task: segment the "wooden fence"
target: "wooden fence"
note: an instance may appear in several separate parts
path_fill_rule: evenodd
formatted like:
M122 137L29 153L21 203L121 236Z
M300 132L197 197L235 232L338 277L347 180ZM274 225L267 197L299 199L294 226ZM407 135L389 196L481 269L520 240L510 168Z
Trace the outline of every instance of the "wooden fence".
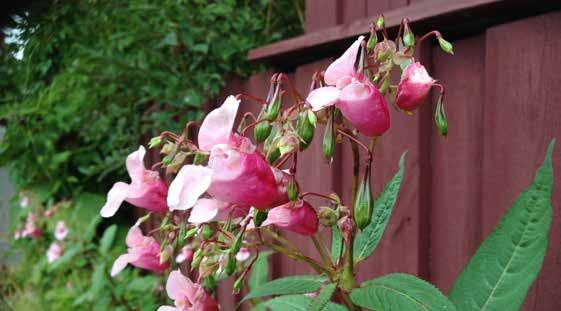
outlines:
M378 194L383 184L395 173L400 154L407 150L406 175L396 207L384 237L374 256L359 265L357 273L361 280L392 272L412 273L432 282L446 294L456 278L480 244L521 191L529 184L551 138L561 138L561 67L559 54L561 50L561 22L560 1L438 0L306 0L306 34L251 51L248 56L251 61L271 64L290 75L299 91L306 95L312 73L323 69L359 35L367 32L369 23L380 13L384 13L389 28L394 32L402 17L409 17L417 34L436 28L455 44L455 56L446 55L431 43L423 47L419 56L433 77L441 81L447 88L446 100L450 129L447 140L439 137L432 123L432 107L428 104L412 117L391 110L392 127L380 140L374 160L374 191ZM554 155L555 189L553 197L554 215L548 251L543 268L526 301L523 310L561 310L561 191L561 147L559 143ZM350 190L351 151L346 144L336 152L335 162L329 165L323 161L320 138L299 159L298 177L304 190L321 192L338 191L348 203ZM245 92L265 97L271 71L254 75L246 81L233 80L223 94ZM271 259L273 277L309 273L308 269L280 255ZM219 299L229 311L239 297L232 296L228 284L219 290ZM310 240L291 235L310 256L316 256ZM329 231L323 230L325 239L329 240Z

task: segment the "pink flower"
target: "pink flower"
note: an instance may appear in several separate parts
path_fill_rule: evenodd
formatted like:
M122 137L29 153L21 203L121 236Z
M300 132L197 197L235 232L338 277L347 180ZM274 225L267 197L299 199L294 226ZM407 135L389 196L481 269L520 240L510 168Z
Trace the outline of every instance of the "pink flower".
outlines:
M396 105L403 110L410 111L417 109L423 102L425 102L429 94L431 88L436 81L429 76L424 66L413 60L406 68L401 77L401 80L399 84L396 102Z
M42 236L42 230L36 226L37 217L35 214L30 212L28 215L24 228L21 231L20 237L29 237L36 238Z
M176 263L180 264L186 261L186 262L190 263L193 259L194 252L193 251L190 247L186 246L184 246L176 257Z
M59 221L56 223L54 235L57 240L61 241L65 239L68 233L68 230L66 226L64 221Z
M166 285L166 290L170 299L174 300L174 306L160 306L157 311L215 311L219 310L217 303L199 284L194 283L188 278L182 275L178 269L170 273Z
M161 272L165 270L169 267L169 262L160 263L160 245L153 237L145 236L142 233L140 228L135 224L129 231L126 238L126 243L128 247L128 253L119 256L114 263L111 272L111 276L115 276L119 273L129 264L140 268L157 272Z
M63 250L61 246L58 243L54 242L50 245L50 246L46 253L48 262L51 263L55 261L63 255Z
M222 106L209 113L202 123L198 138L200 149L204 151L210 152L208 166L190 165L183 166L170 186L167 202L171 210L187 210L197 205L197 209L193 213L191 222L205 222L216 217L221 213L226 212L229 207L236 206L241 207L254 206L260 208L266 208L270 206L278 199L279 191L279 185L273 169L256 149L249 139L235 134L232 130L239 105L239 100L230 95ZM198 200L201 196L206 193L216 201Z
M360 36L343 55L332 63L325 72L324 79L328 86L319 88L314 90L308 95L307 100L315 111L334 105L338 107L347 120L363 134L367 136L376 136L381 135L390 128L390 116L386 101L384 97L374 85L363 75L357 72L354 65L357 57L358 52L364 37Z
M19 202L20 207L24 208L30 205L31 200L27 196L23 196L23 198L22 196Z
M250 206L240 206L210 198L202 198L197 200L191 211L188 222L196 224L207 223L213 221L224 221L230 218L234 219L238 219L245 216L249 213Z
M317 215L313 207L307 202L303 200L295 202L290 202L274 208L269 211L267 219L262 224L262 226L272 225L304 235L314 235L318 230L318 220Z
M127 170L131 179L131 183L116 182L107 195L107 201L101 210L101 217L110 217L114 215L124 200L135 206L157 212L164 212L168 210L166 199L168 188L166 184L159 177L158 172L146 169L144 165L144 158L146 151L144 147L140 146L138 151L132 153L127 157L126 162Z
M242 247L236 255L235 257L237 261L242 262L246 261L251 255L251 253L249 249L244 247Z

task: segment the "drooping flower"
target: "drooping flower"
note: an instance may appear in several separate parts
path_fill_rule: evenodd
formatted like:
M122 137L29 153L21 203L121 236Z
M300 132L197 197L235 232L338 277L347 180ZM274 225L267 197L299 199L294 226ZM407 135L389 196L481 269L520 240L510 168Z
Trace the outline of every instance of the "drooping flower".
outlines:
M57 242L53 242L48 249L46 254L47 256L47 261L50 263L52 263L58 259L64 254L63 249Z
M60 241L64 240L68 234L68 229L64 221L58 221L56 224L54 234L55 238Z
M161 272L165 270L169 267L169 262L160 263L160 244L152 237L143 235L141 229L135 224L129 231L126 238L126 243L128 247L127 253L119 256L115 261L111 270L111 276L115 276L119 273L129 264L140 268L157 272Z
M314 235L318 230L318 223L319 223L316 212L312 206L307 202L303 200L300 200L296 202L290 202L276 207L270 210L268 213L267 219L262 223L262 226L273 225L278 227L284 229L304 235Z
M237 261L242 262L246 261L251 255L251 253L249 249L244 247L242 247L236 255L235 257Z
M196 224L207 223L213 221L224 221L230 218L235 220L245 216L249 213L250 206L244 205L236 205L218 200L209 198L202 198L197 200L191 211L188 222Z
M244 208L250 206L254 206L258 208L266 208L272 205L278 198L280 185L275 177L274 170L256 149L249 139L232 132L235 119L240 102L234 96L229 96L222 106L210 112L204 120L199 131L199 148L210 153L208 166L194 165L187 165L182 167L170 186L167 202L171 210L187 210L197 205L197 209L190 220L194 222L204 222L208 219L213 219L229 207L234 206ZM205 193L211 196L215 201L198 200Z
M166 283L166 291L170 299L174 300L174 306L160 306L157 311L217 311L219 308L215 300L198 284L193 282L182 274L179 270L176 270L171 272Z
M427 100L431 88L436 81L429 75L424 66L419 63L412 60L412 62L407 66L402 75L398 87L398 91L396 101L396 105L400 108L407 111L412 111L416 109Z
M346 51L343 55L333 62L326 70L324 76L324 80L328 86L322 87L314 90L308 95L307 100L312 106L313 110L317 111L329 106L336 105L348 121L362 133L367 136L379 136L389 129L390 125L390 116L386 101L384 97L380 92L363 74L357 72L355 68L355 63L357 55L364 37L360 36Z
M176 257L176 263L180 264L184 262L186 262L190 263L193 259L194 252L193 251L190 246L184 246Z
M144 165L144 158L146 151L144 147L140 146L138 150L132 153L127 157L126 164L127 170L131 179L131 183L116 182L107 195L107 201L101 210L101 217L110 217L114 215L124 200L135 206L156 212L164 212L168 210L166 200L168 188L164 181L161 179L156 171L146 169Z

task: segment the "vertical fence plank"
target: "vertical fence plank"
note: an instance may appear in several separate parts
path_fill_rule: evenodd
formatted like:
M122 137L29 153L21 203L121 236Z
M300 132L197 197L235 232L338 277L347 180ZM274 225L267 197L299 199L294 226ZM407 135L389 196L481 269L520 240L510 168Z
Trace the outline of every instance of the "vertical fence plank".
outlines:
M334 26L340 23L340 10L341 0L306 0L306 32L311 32L315 31L320 30L327 27Z
M432 137L432 197L430 231L431 244L430 259L430 269L431 281L445 293L449 290L454 280L474 253L481 240L480 232L481 200L480 192L482 153L483 117L482 112L484 100L484 72L485 36L478 36L454 43L455 56L451 56L442 52L437 44L434 48L434 56L432 76L446 86L446 112L450 126L449 136L444 139L434 130Z
M551 138L561 136L561 124L559 120L561 113L561 76L559 72L561 66L558 61L558 54L561 49L561 39L556 30L561 28L561 13L556 12L491 28L487 31L486 50L486 97L484 109L484 146L482 207L483 211L483 233L487 235L519 194L532 181L535 170L543 159L546 147ZM561 215L559 211L561 176L561 154L558 143L554 156L555 184L553 199L553 220L548 251L540 276L533 286L523 310L561 310L561 300L557 299L561 283Z
M367 16L375 17L389 10L395 9L409 5L407 0L367 0L366 4Z
M351 0L347 1L342 1L341 5L341 9L342 23L347 23L352 22L356 19L363 18L367 16L367 4L368 0Z

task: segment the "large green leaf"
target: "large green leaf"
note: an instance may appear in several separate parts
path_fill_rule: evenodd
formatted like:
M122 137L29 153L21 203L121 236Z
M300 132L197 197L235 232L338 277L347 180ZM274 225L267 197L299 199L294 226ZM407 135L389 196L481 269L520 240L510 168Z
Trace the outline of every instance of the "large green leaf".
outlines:
M260 252L257 259L253 265L250 276L248 280L248 285L250 291L255 289L259 287L263 284L267 282L268 278L268 269L269 271L268 257L272 252Z
M331 298L337 287L337 285L332 283L333 284L329 284L323 288L320 292L310 303L308 310L311 311L318 311L325 310L326 305L330 302Z
M364 283L358 288L353 290L350 295L352 301L357 305L371 310L382 311L401 311L405 310L409 311L422 310L456 310L454 306L440 291L430 284L414 276L405 274L390 274Z
M339 260L341 256L343 248L343 238L340 230L338 226L336 226L336 225L332 227L332 236L331 253L331 257L333 261L333 262L337 263Z
M285 296L281 296L267 301L257 306L251 310L255 311L260 310L264 310L264 306L265 307L273 311L305 311L309 310L308 307L312 301L312 298L302 295L289 295ZM347 309L340 305L334 303L328 302L322 310L327 311L346 311Z
M372 220L369 225L356 236L354 244L354 250L355 262L361 261L369 257L373 252L377 246L385 230L394 207L404 174L404 162L406 153L402 153L399 163L399 169L392 179L387 183L379 197L375 200L373 213L372 214Z
M528 289L539 273L546 251L548 242L547 238L552 219L551 197L553 180L552 163L552 156L554 140L549 145L544 162L537 171L533 182L518 198L511 209L507 212L493 232L483 243L455 283L450 294L450 298L460 310L518 310L526 296Z
M244 297L242 301L265 296L299 294L312 292L318 290L327 279L326 277L313 275L302 275L298 276L291 276L274 280L264 284L252 290Z
M101 239L100 238L99 249L100 253L106 255L109 251L114 242L117 231L117 225L113 224L114 225L109 226L104 232Z

